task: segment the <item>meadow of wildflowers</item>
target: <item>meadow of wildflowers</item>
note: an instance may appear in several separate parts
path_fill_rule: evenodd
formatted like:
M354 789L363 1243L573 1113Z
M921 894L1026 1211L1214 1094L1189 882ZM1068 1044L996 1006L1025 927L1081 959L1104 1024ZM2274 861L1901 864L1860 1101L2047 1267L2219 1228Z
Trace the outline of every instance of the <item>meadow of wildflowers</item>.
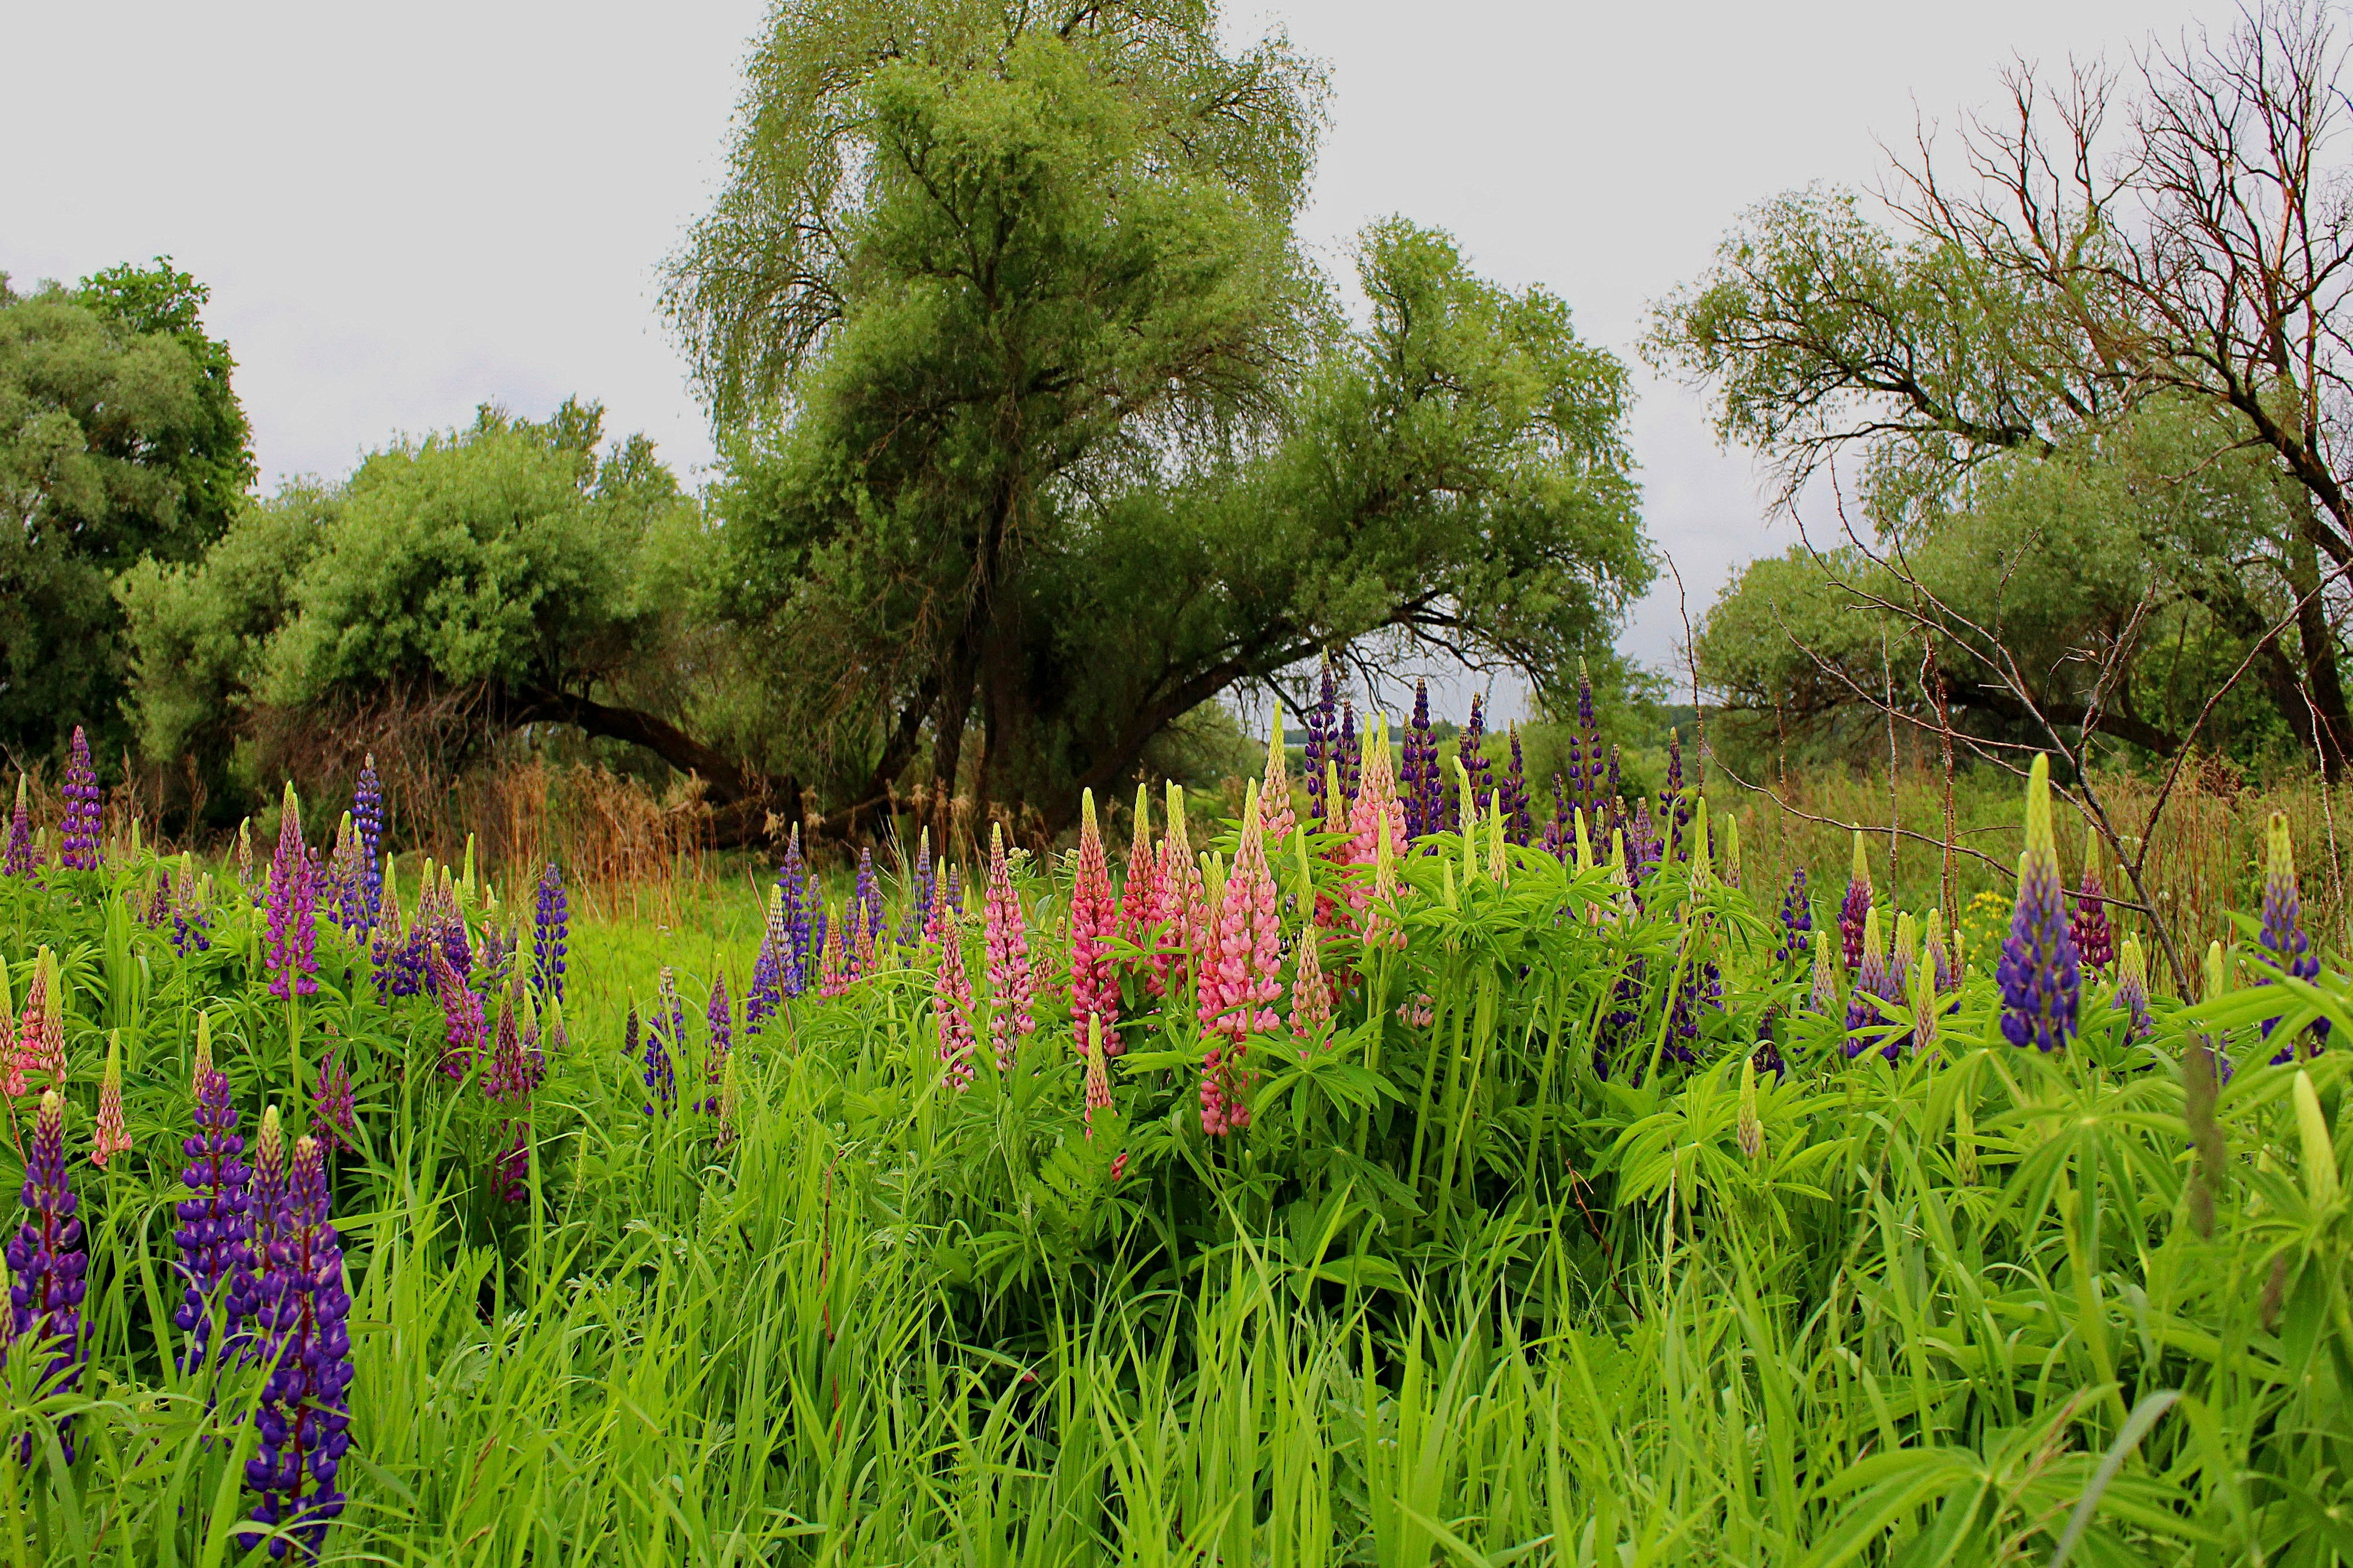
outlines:
M1739 826L1672 754L1662 797L1628 800L1588 704L1550 792L1529 781L1515 736L1438 742L1423 701L1398 731L1324 689L1297 766L1276 737L1234 820L1146 788L1119 821L1092 800L1071 847L867 846L822 874L797 839L743 889L661 931L588 915L558 863L396 862L373 770L321 842L289 789L268 859L167 858L105 822L79 752L61 821L15 820L0 894L0 1045L8 1305L0 1382L0 1563L2328 1563L2353 1556L2353 1220L2344 1191L2346 973L2307 914L2286 819L2265 826L2260 908L2190 950L2117 902L2094 855L2065 877L2045 769L2025 781L2018 874L1990 942L1852 863L1743 862Z

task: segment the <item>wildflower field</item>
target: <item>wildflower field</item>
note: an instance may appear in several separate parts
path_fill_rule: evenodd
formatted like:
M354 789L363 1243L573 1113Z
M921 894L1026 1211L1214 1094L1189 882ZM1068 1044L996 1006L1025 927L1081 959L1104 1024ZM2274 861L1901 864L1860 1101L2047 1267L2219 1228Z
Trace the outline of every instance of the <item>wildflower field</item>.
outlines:
M1783 881L1674 770L1656 800L1623 799L1588 719L1548 791L1467 742L1313 732L1298 784L1279 742L1236 818L1147 789L1121 846L1092 806L1074 848L934 858L926 837L811 868L797 841L747 889L686 903L671 927L589 911L561 864L437 866L390 851L372 772L328 842L312 848L290 788L277 833L202 863L106 831L81 754L56 826L17 812L0 882L11 1331L0 1382L0 1563L2327 1563L2353 1557L2353 1222L2344 1196L2346 976L2306 924L2285 818L2267 826L2261 910L2175 966L2090 862L2065 879L2042 765L2026 782L2014 902L1998 942L1963 941L1952 909L1897 908L1861 852Z

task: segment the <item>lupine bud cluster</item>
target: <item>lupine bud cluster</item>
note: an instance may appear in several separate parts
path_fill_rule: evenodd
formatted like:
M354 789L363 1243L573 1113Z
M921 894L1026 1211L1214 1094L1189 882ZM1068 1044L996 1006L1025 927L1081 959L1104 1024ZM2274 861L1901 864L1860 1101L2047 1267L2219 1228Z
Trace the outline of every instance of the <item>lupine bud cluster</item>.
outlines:
M562 1002L565 993L565 963L568 947L568 900L560 867L551 859L539 879L534 896L533 989L537 997Z
M279 842L271 867L268 910L269 994L281 1000L316 994L314 865L303 840L296 795L290 782L284 793Z
M2153 1031L2144 955L2136 937L2127 934L2121 946L2117 968L2117 981L2110 1002L2111 1008L2127 1012L2126 1036L2134 1043L2147 1038Z
M2274 972L2263 983L2275 984L2287 978L2309 982L2317 978L2321 964L2304 926L2299 887L2286 817L2276 811L2270 817L2267 835L2267 860L2263 894L2258 945ZM2319 1019L2284 1046L2271 1059L2275 1066L2295 1060L2301 1047L2308 1044L2307 1055L2319 1051L2329 1029L2327 1020ZM2276 1016L2263 1020L2261 1029L2268 1040L2281 1020Z
M26 796L26 780L21 772L18 776L14 810L10 825L5 860L0 862L0 872L12 877L31 879L38 872Z
M1442 830L1446 795L1439 761L1439 748L1430 722L1426 682L1417 680L1413 714L1403 737L1400 784L1409 841Z
M1781 937L1772 955L1777 963L1785 963L1802 956L1810 945L1812 927L1806 869L1801 866L1793 871L1790 884L1782 900L1779 916Z
M132 1146L124 1122L120 1029L111 1032L92 1142L91 1160L94 1165L103 1170L115 1154L127 1152Z
M1107 858L1091 790L1082 792L1082 825L1071 903L1071 963L1069 983L1073 1030L1093 1030L1104 1056L1116 1056L1122 1047L1116 1027L1121 996L1110 946L1115 933L1116 915L1110 883Z
M76 725L71 738L63 791L67 803L61 836L61 864L66 869L94 870L100 865L101 798L83 727Z
M384 893L383 850L384 816L382 790L371 752L365 758L355 789L352 816L359 838L362 929L375 926L380 915Z
M2108 969L2116 960L2115 942L2099 863L2099 843L2095 834L2087 831L2087 843L2081 884L2071 916L2071 934L2082 963L2100 972Z
M1018 1044L1034 1031L1028 941L1022 911L1011 882L1001 825L993 831L990 869L985 909L987 976L991 994L990 1034L998 1072L1008 1075L1014 1070Z
M1854 834L1853 862L1850 880L1841 901L1839 924L1843 944L1845 964L1851 972L1861 963L1865 918L1873 906L1873 893L1862 832Z

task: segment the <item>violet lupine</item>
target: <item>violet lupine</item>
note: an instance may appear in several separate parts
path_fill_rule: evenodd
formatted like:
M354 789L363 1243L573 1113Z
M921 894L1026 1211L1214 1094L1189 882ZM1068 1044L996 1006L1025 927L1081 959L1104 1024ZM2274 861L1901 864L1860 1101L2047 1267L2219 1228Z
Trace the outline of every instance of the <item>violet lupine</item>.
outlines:
M340 1042L332 1046L321 1063L312 1091L313 1133L332 1152L356 1148L356 1119L353 1089Z
M1012 885L1000 825L993 829L990 868L985 909L986 973L991 995L990 1033L996 1064L1001 1075L1014 1071L1018 1043L1034 1032L1028 939L1022 910Z
M533 991L540 999L561 1001L565 995L566 958L568 948L568 900L560 867L551 859L539 880L534 896Z
M1443 830L1445 792L1439 764L1438 745L1430 718L1426 681L1417 680L1414 708L1403 739L1400 776L1402 799L1409 841Z
M1535 837L1531 795L1526 784L1521 736L1515 725L1509 733L1509 762L1498 791L1504 816L1504 830L1506 842L1517 846L1526 846Z
M5 860L0 862L0 871L9 876L29 879L37 875L37 869L26 796L26 776L20 772L18 779Z
M1463 820L1460 801L1456 803L1447 826L1468 834L1483 819L1493 793L1493 764L1484 754L1485 726L1482 694L1472 694L1469 717L1457 736L1457 763L1469 780L1471 820Z
M1073 1030L1083 1028L1099 1034L1101 1050L1107 1056L1117 1056L1122 1048L1117 1027L1121 994L1110 946L1115 933L1117 917L1110 883L1107 857L1098 824L1091 790L1082 791L1082 825L1071 901L1071 953L1069 984Z
M194 868L193 854L184 853L175 877L172 880L171 916L174 926L173 942L175 952L185 956L192 951L206 952L212 946L203 883Z
M462 977L470 977L476 965L458 888L448 867L440 867L438 901L438 938L450 965Z
M328 909L332 920L354 940L364 930L364 894L361 883L360 848L350 814L346 811L340 818L333 845L315 890L317 900Z
M733 1033L732 1000L723 972L714 977L706 1008L708 1044L704 1056L705 1085L713 1093L697 1105L697 1110L712 1115L720 1110L716 1091L732 1052Z
M2115 942L2100 868L2100 847L2095 832L2087 829L2087 841L2081 887L2074 900L2071 921L2071 934L2082 963L2096 971L2105 971L2115 963Z
M1961 967L1956 937L1945 928L1942 910L1932 909L1926 921L1923 947L1926 962L1930 965L1935 990L1941 996L1957 991L1962 981ZM1945 1004L1945 1010L1950 1012L1957 1002Z
M1289 840L1296 825L1280 706L1276 706L1271 721L1265 767L1259 798L1262 829L1269 843L1281 844Z
M1204 1133L1220 1137L1247 1129L1251 1120L1245 1098L1250 1079L1245 1064L1248 1037L1280 1026L1272 1004L1282 995L1279 975L1281 935L1275 889L1252 799L1246 804L1241 838L1233 868L1218 900L1213 949L1203 957L1198 1008L1205 1036L1215 1041L1205 1056L1199 1094Z
M444 1076L461 1082L477 1066L487 1040L483 999L449 963L440 945L428 945L425 952L436 996L443 1007L445 1026L444 1048L439 1066Z
M2045 1053L2065 1048L2076 1032L2081 988L2080 961L2067 923L2063 888L2052 829L2047 757L2038 753L2030 771L2026 805L2025 845L2020 860L2019 883L2010 931L1996 971L2003 999L2002 1033L2016 1047L2033 1046Z
M1306 712L1303 765L1311 816L1321 827L1328 827L1339 807L1326 799L1326 763L1336 760L1337 729L1337 684L1328 654L1321 665L1318 701Z
M1860 964L1865 919L1873 907L1873 892L1862 835L1858 829L1854 836L1852 867L1849 882L1841 902L1839 921L1847 969L1854 970Z
M2121 945L2117 967L2117 977L2110 1003L2111 1009L2122 1009L2127 1012L2126 1039L2134 1043L2147 1038L2153 1031L2144 955L2136 938L2127 934Z
M1540 846L1544 852L1564 864L1571 861L1573 842L1572 817L1577 815L1571 805L1568 788L1562 773L1556 771L1553 776L1553 810L1540 840Z
M416 994L424 978L423 954L404 932L394 865L388 858L384 869L384 897L370 940L370 958L381 1000Z
M1666 857L1681 861L1689 856L1685 832L1692 819L1692 797L1694 792L1686 787L1679 731L1670 729L1667 770L1661 803Z
M42 1095L25 1159L25 1178L19 1202L28 1215L6 1245L4 1255L11 1276L9 1336L28 1351L46 1344L50 1358L42 1381L59 1392L77 1386L82 1356L81 1315L87 1262L80 1222L75 1217L79 1200L70 1189L63 1136L64 1100L54 1088ZM59 1421L58 1435L69 1464L74 1456L69 1416ZM34 1449L29 1433L18 1442L17 1463L29 1466Z
M774 884L781 899L780 922L786 938L778 953L778 984L784 997L797 997L805 993L812 973L811 959L817 954L812 943L810 897L813 879L807 876L801 847L799 825L793 826Z
M331 1222L323 1149L308 1135L295 1144L290 1173L257 1291L256 1330L270 1369L254 1417L259 1442L245 1470L245 1486L260 1495L252 1521L286 1531L269 1542L272 1557L315 1561L331 1523L343 1511L345 1497L335 1482L349 1445L347 1394L353 1373L347 1321L351 1304L338 1232ZM265 1538L259 1532L240 1531L238 1544L248 1552Z
M1883 1003L1900 998L1900 993L1892 991L1890 971L1876 908L1866 910L1862 951L1847 1007L1845 1053L1848 1058L1860 1057L1873 1042L1883 1043L1883 1053L1892 1061L1896 1056L1895 1041L1884 1024Z
M934 979L933 1008L938 1040L938 1053L949 1084L960 1093L969 1089L975 1078L977 1044L972 1018L973 996L963 952L960 910L944 901L937 913L940 955Z
M871 846L860 849L855 888L855 897L850 911L852 943L861 975L871 974L884 929L884 900L875 871Z
M2320 963L2303 924L2299 887L2285 815L2274 811L2269 820L2267 861L2263 893L2258 945L2274 972L2262 980L2269 985L2291 978L2309 983L2319 977ZM2319 1052L2328 1031L2328 1021L2319 1018L2270 1058L2274 1066ZM2281 1020L2277 1015L2262 1021L2262 1036L2268 1040Z
M662 1115L671 1115L676 1104L676 1071L672 1053L682 1046L683 1011L677 999L674 974L666 964L659 971L656 1005L644 1031L642 1079L650 1098L642 1109L645 1114L654 1114L658 1105Z
M1810 944L1812 927L1807 874L1803 866L1793 870L1790 884L1781 902L1779 920L1782 936L1772 955L1777 963L1788 963L1803 955Z
M1616 769L1614 757L1606 764L1596 712L1593 689L1586 661L1580 658L1576 724L1570 745L1571 763L1572 810L1583 810L1595 833L1606 833L1614 824L1614 811L1606 804L1603 790L1606 766L1610 796L1616 794ZM1581 756L1582 772L1575 771Z
M183 1282L182 1300L173 1322L190 1338L181 1369L192 1373L206 1363L216 1311L221 1319L223 1357L238 1340L243 1310L249 1304L253 1225L248 1191L252 1171L244 1162L245 1140L237 1131L237 1119L227 1075L210 1066L207 1022L200 1018L193 1119L196 1131L181 1143L187 1161L179 1179L192 1195L177 1201L174 1239L181 1256L175 1268Z
M784 929L782 889L771 886L765 919L763 937L755 958L744 1006L746 1037L759 1034L767 1019L781 1006L782 955L789 940Z
M382 908L384 886L383 838L385 823L382 791L372 753L366 754L355 790L351 816L358 833L362 862L360 879L364 929L375 926Z
M91 1163L102 1171L115 1154L128 1152L132 1145L124 1124L120 1029L111 1032L92 1140Z
M96 870L100 863L100 838L101 828L100 795L85 732L78 724L71 737L63 788L66 808L61 836L61 864L66 869Z
M935 872L928 844L928 829L927 826L919 831L918 853L910 885L910 902L898 941L902 949L918 949L929 929L932 909L936 897Z
M271 867L268 910L269 994L281 1001L316 994L316 976L313 864L303 840L296 795L290 782L284 790L279 841Z
M1363 748L1352 701L1342 701L1340 728L1334 747L1332 761L1336 772L1339 793L1336 802L1327 799L1327 805L1335 816L1343 815L1356 795L1362 770Z

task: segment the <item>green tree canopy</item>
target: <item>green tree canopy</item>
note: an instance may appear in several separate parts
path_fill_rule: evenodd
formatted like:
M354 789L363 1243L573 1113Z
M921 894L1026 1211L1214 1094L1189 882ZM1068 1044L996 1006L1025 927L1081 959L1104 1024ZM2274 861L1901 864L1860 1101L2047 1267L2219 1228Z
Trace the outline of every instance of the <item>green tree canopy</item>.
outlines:
M90 727L106 752L123 689L122 622L108 590L113 575L142 560L189 562L220 534L254 477L247 425L230 385L231 358L201 327L204 287L160 258L151 268L112 268L69 289L52 285L19 296L0 277L0 499L12 524L0 542L0 744L21 754L56 752L77 721Z
M1576 647L1603 638L1650 569L1622 440L1623 367L1577 340L1558 300L1481 282L1444 237L1399 221L1375 226L1358 247L1371 321L1348 329L1298 251L1290 224L1314 128L1313 75L1275 45L1236 58L1219 54L1208 7L929 8L905 32L860 33L857 10L786 5L757 64L734 184L681 261L674 297L720 418L748 417L731 438L717 608L775 670L773 725L807 735L849 785L852 813L880 806L915 771L1060 826L1075 812L1078 788L1124 779L1154 734L1231 686L1362 637L1415 638L1549 675Z

